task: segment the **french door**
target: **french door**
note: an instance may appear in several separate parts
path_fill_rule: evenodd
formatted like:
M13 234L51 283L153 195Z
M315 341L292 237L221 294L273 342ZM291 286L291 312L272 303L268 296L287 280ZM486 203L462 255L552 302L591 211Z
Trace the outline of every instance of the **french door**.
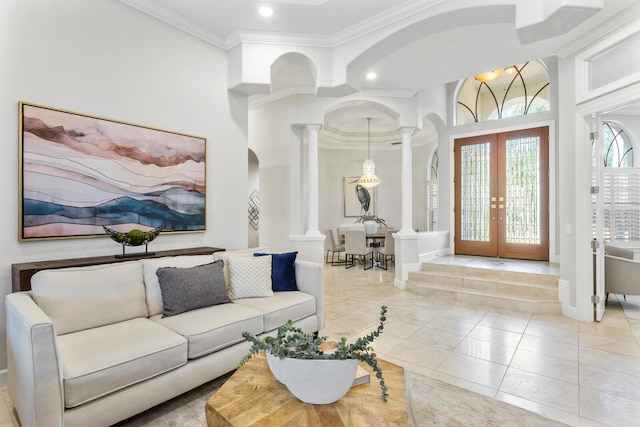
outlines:
M459 139L455 140L454 149L455 157L455 253L473 255L539 260L548 260L549 255L548 170L548 127L537 128Z

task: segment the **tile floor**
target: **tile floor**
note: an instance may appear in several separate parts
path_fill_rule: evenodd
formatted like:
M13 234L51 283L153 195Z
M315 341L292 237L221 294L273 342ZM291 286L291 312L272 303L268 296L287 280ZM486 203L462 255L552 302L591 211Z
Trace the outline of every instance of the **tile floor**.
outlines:
M388 305L387 325L374 346L379 356L408 369L521 407L573 426L639 426L640 415L640 320L628 319L615 298L611 298L602 323L584 323L560 316L526 315L500 310L430 302L427 298L393 287L393 267L386 271L376 268L365 272L358 267L347 270L339 266L326 266L325 274L327 292L326 327L321 333L335 339L342 337L354 338L365 334L377 325L380 305ZM0 388L0 427L18 427L18 423L10 410L12 404L6 388ZM469 262L482 262L475 258Z
M326 311L326 327L321 333L335 339L345 336L350 339L363 335L377 326L380 305L388 305L387 323L383 333L374 345L379 356L408 369L521 407L573 426L640 426L640 320L627 319L615 296L611 295L604 319L599 323L583 323L562 316L528 315L501 310L430 302L427 298L393 287L393 269L386 271L376 268L365 272L360 268L345 269L338 266L326 266L325 275L327 292Z

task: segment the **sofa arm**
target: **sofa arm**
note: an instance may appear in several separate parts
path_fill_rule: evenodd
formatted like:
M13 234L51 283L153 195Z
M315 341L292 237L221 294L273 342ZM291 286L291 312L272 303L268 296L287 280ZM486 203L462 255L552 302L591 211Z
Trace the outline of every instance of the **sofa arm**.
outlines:
M296 261L295 266L296 281L298 290L308 293L314 296L316 300L316 312L318 320L318 331L324 328L325 322L325 293L324 270L321 264L305 261Z
M640 284L637 277L640 277L640 261L609 255L605 255L605 292L618 294L633 295L640 295Z
M32 299L29 292L20 292L7 295L5 300L6 312L8 379L8 388L22 425L47 427L63 425L64 402L62 376L62 365L58 352L56 335L54 324Z

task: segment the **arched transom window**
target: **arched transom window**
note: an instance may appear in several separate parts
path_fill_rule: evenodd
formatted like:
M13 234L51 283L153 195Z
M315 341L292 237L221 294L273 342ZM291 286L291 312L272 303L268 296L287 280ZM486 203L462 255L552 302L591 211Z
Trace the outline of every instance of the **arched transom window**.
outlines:
M456 121L457 125L535 113L550 110L550 102L549 77L543 65L536 60L472 76L466 79L458 92Z

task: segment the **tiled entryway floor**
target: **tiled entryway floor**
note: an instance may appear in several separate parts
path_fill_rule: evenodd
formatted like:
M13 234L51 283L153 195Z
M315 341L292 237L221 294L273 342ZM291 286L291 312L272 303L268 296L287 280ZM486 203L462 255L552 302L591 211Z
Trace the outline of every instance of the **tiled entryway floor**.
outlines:
M339 266L327 266L325 270L326 288L326 328L320 332L334 340L344 336L350 340L368 333L377 326L381 304L388 306L387 325L374 346L379 356L408 369L510 403L573 426L640 426L640 320L627 319L615 296L611 294L604 319L599 323L584 323L563 316L533 315L510 312L508 307L494 309L431 302L428 298L395 288L393 284L393 267L388 272L377 268L364 272L361 266L347 270Z

